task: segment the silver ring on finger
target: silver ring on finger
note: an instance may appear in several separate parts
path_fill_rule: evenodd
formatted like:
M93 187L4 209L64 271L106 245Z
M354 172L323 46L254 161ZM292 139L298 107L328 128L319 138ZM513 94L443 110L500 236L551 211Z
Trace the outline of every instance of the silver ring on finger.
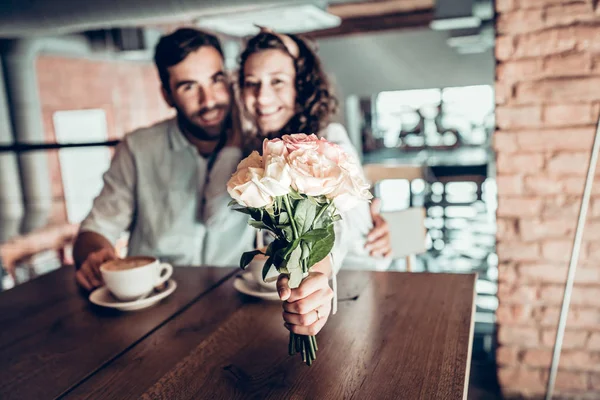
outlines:
M320 320L321 318L318 307L315 311L316 311L317 316L317 320Z

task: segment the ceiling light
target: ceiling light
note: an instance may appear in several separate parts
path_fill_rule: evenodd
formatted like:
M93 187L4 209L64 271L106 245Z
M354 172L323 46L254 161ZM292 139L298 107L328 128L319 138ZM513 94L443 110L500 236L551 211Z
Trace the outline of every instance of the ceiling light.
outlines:
M209 15L198 18L196 23L199 27L233 36L242 37L258 33L259 29L255 25L268 27L277 32L290 33L300 33L336 27L340 25L341 18L329 13L313 4L301 4L286 6L275 6L234 13L229 13Z

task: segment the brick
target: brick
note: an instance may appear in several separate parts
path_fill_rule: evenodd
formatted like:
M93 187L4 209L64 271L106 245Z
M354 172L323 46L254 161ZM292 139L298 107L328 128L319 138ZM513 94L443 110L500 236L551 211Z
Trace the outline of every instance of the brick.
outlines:
M495 51L496 59L501 61L509 59L512 55L514 51L514 42L512 36L497 36L495 44Z
M600 261L600 243L592 242L591 242L587 248L586 255L585 259L586 258L587 260L596 261Z
M508 367L498 368L498 380L503 389L509 392L513 392L517 391L529 395L539 395L544 393L545 389L545 381L543 381L541 372L537 369L531 369Z
M566 266L557 266L549 264L533 263L529 263L527 264L523 264L517 267L517 273L523 283L531 282L542 283L559 283L563 284L566 280L567 272Z
M516 270L515 266L509 263L500 263L498 266L498 282L503 282L512 283L516 282L517 278Z
M589 160L589 153L585 152L569 152L567 153L560 153L548 160L546 168L550 173L558 175L584 175L587 171Z
M592 332L589 339L587 343L587 349L589 350L596 351L600 350L600 332Z
M597 113L593 113L593 108L591 103L576 103L572 104L546 105L543 111L543 125L549 127L570 127L580 125L586 125L593 124L595 121Z
M523 285L513 286L503 282L499 282L498 291L498 297L502 299L503 304L525 304L533 302L537 297L537 288L534 286L525 286Z
M538 106L533 106L511 107L502 106L496 108L496 118L498 127L502 129L526 128L537 127L542 124L542 108Z
M600 96L596 89L600 83L600 77L593 76L591 77L554 78L531 82L521 82L516 85L515 94L516 101L521 104L540 104L546 102L557 102L590 101L597 100Z
M504 302L499 305L496 311L496 319L498 324L505 325L518 325L529 324L531 321L531 306L524 304L505 304Z
M531 8L535 9L538 8L545 8L553 5L564 4L566 0L518 0L518 8L528 9ZM584 2L588 0L573 0L573 2Z
M593 370L598 368L594 360L595 359L594 355L587 351L570 350L561 352L560 366L565 369L584 370Z
M532 176L530 175L525 177L523 181L524 189L524 193L531 195L536 195L543 196L553 194L558 194L563 192L564 186L563 182L559 179L553 178L546 176L536 175Z
M510 11L514 9L515 7L515 1L513 0L496 0L495 3L495 8L498 13L500 13Z
M542 10L532 9L527 9L523 10L519 10L512 12L500 14L497 19L496 28L497 33L504 35L511 35L536 31L543 28L545 24L544 21L544 13Z
M583 240L588 241L596 241L600 240L600 221L596 220L592 221L588 221L585 227L584 235L583 236Z
M510 56L516 58L530 58L562 53L575 50L578 43L578 41L573 28L558 29L549 30L526 34L517 38L516 43L512 43L511 52Z
M543 202L543 198L537 197L510 197L502 196L499 200L497 214L500 217L518 217L529 216L533 217L537 216L541 213ZM504 191L503 194L507 194Z
M525 351L523 357L523 364L527 366L534 367L540 367L547 368L550 366L552 357L552 351L547 349L531 349Z
M496 236L498 240L503 241L507 241L514 240L518 237L516 221L517 220L508 218L501 218L503 217L497 219L497 231Z
M588 387L588 374L579 372L568 371L563 369L558 369L555 382L555 388L557 392L564 391L578 391L582 392L587 391ZM542 374L542 378L545 382L548 378L549 374L546 370ZM574 398L580 398L579 396ZM562 356L561 359L562 362Z
M558 239L560 240L553 240L545 241L542 245L542 257L549 261L560 262L564 262L569 261L571 253L572 246L573 244L571 240ZM583 247L580 254L582 255L585 253L585 249Z
M503 82L507 81L512 82L525 81L541 77L543 68L543 60L538 58L534 59L529 59L510 61L504 62L498 65L496 72L497 80Z
M516 175L500 175L496 177L496 182L497 186L502 192L504 196L509 195L519 195L523 194L523 177Z
M558 77L582 76L592 71L592 59L590 55L586 53L576 53L574 54L563 54L551 56L545 59L543 72L545 76Z
M577 22L591 21L595 18L593 6L592 2L580 2L582 3L562 4L549 7L545 10L545 26L549 27L561 25L570 25Z
M576 221L569 219L555 219L553 220L546 220L542 221L538 220L521 220L519 223L519 228L521 236L524 241L529 241L543 239L563 238L574 231Z
M540 171L543 167L545 162L543 154L533 153L526 153L506 154L500 153L497 157L497 173L509 175L511 174L534 173ZM499 196L504 195L500 186Z
M494 87L494 91L495 105L501 105L506 104L513 96L514 88L512 84L508 84L504 82L496 82Z
M539 298L542 303L548 305L555 305L561 306L564 292L564 286L545 286L540 289L540 293Z
M518 361L518 356L519 352L518 348L505 346L500 346L496 352L496 360L499 365L516 365Z
M494 149L503 153L513 153L518 150L517 139L516 134L511 132L501 131L496 131L492 137Z
M555 265L549 263L545 264L541 263L525 263L516 267L517 275L521 283L551 283L564 285L567 275L567 264ZM600 269L596 267L592 268L581 266L576 269L575 283L583 285L596 284L600 284Z
M540 345L540 333L537 328L527 327L501 325L498 329L498 340L501 345L514 345L526 348L534 348Z
M596 373L592 373L589 375L589 379L590 389L598 391L600 390L600 374Z
M576 286L572 293L571 304L585 306L600 307L600 287L580 287Z
M523 131L517 132L517 142L520 151L534 152L553 151L579 151L591 149L595 131L595 127L588 126L586 127L560 129L547 129L531 131Z
M600 310L594 309L581 309L572 305L567 318L567 325L571 328L592 328L597 329L600 322ZM555 328L558 324L560 307L546 307L541 315L540 324L542 326L551 327Z
M583 193L585 181L585 176L566 176L561 178L565 185L565 194L581 196ZM595 178L594 183L592 187L592 195L600 195L600 177L597 169Z
M576 196L570 196L558 195L556 196L546 196L544 200L544 206L542 214L542 219L569 219L576 220L579 214L580 202L580 197Z
M499 259L504 262L509 261L531 261L539 259L540 251L539 243L523 243L519 241L513 242L499 242L497 245L497 251Z
M562 348L568 350L589 348L588 341L588 332L584 331L576 330L566 330L563 337ZM556 329L546 330L542 332L542 345L548 348L553 348L555 343L556 333Z

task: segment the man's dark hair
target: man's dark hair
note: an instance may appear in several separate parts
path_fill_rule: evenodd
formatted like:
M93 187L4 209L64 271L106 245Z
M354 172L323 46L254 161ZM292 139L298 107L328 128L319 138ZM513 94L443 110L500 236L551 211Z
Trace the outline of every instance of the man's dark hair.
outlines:
M199 30L191 28L180 28L172 33L161 38L155 48L155 54L154 59L161 81L162 85L167 92L170 92L168 68L177 64L184 60L190 53L195 51L204 46L214 47L220 54L223 58L223 53L219 39L215 35Z

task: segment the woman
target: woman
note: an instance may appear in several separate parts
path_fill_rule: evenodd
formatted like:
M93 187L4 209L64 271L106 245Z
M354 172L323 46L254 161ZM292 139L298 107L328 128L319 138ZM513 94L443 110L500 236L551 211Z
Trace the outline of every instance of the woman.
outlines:
M358 157L342 124L331 123L331 118L337 110L337 101L331 91L328 80L315 53L302 38L292 35L282 35L262 28L260 33L249 40L240 60L239 84L245 117L250 123L245 145L247 153L261 149L264 138L273 138L292 133L314 133L342 146L347 153ZM365 204L349 213L342 215L342 226L336 226L336 245L332 251L333 269L337 270L343 260L358 259L360 264L374 266L382 262L389 265L390 245L387 223ZM284 318L294 333L307 334L291 306L284 303Z

